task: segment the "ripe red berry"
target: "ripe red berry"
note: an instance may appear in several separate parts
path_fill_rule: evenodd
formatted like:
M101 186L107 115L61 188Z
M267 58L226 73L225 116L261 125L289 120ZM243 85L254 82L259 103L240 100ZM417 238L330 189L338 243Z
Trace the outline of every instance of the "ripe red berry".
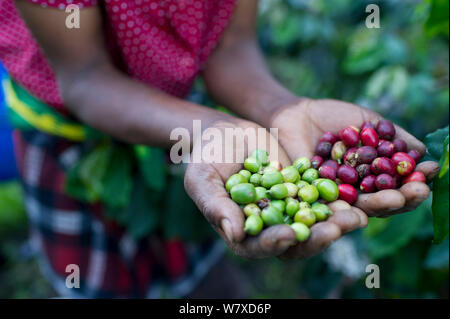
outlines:
M329 179L334 180L336 179L336 170L330 166L321 166L318 171L320 177Z
M358 173L353 167L343 164L345 165L341 165L337 171L337 176L343 183L348 184L355 184L358 180Z
M313 168L317 169L321 166L323 162L323 158L321 156L317 155L316 155L311 158L311 164Z
M388 120L380 120L377 125L376 130L379 136L379 138L388 140L392 140L395 136L396 132L395 128L392 122Z
M323 158L325 158L329 156L331 151L332 145L331 143L327 142L319 142L319 143L316 147L315 153Z
M362 131L367 128L370 128L375 129L375 126L369 121L365 121L362 125L360 129Z
M373 174L378 175L383 174L387 174L393 176L396 172L396 166L394 162L390 159L386 157L378 157L372 162L371 166L371 170Z
M323 134L319 141L322 142L330 142L328 143L332 144L336 143L339 139L337 135L329 131L328 131Z
M407 146L406 142L402 139L397 139L393 141L393 143L395 148L395 152L406 152L407 150Z
M385 140L383 140L379 145L377 149L378 155L381 157L390 157L394 154L395 150L395 146L392 142Z
M360 186L361 191L365 193L370 193L375 192L377 188L376 187L375 183L376 177L375 175L368 175L361 181Z
M354 203L357 199L357 192L355 188L351 185L345 184L341 184L338 186L339 194L339 199L343 200L350 204L350 205Z
M412 173L403 180L403 185L408 183L411 182L415 181L425 183L426 181L426 179L423 173L419 171L416 171Z
M352 167L356 167L358 164L358 157L357 150L359 150L355 147L351 147L353 148L348 149L343 158L344 164L345 164Z
M379 138L377 132L372 128L365 128L365 129L361 131L360 137L363 145L366 146L371 146L375 148L377 147L379 142Z
M361 164L357 166L356 169L358 173L359 178L362 179L371 174L370 164Z
M339 167L339 164L334 160L328 160L324 162L321 166L329 166L333 168L337 171Z
M341 163L341 161L347 149L347 148L344 143L345 142L339 141L333 145L331 152L331 158L339 163Z
M407 154L403 152L397 152L392 156L392 160L396 166L396 169L398 173L402 176L406 176L413 172L416 166L416 164L413 158Z
M417 164L419 162L421 158L421 154L416 150L410 150L407 154L414 159L414 160Z
M390 175L386 174L381 174L376 177L375 182L376 187L380 190L391 189L395 189L396 187L396 182L394 178Z
M339 136L346 146L350 147L355 146L359 143L360 139L359 133L359 129L353 126L349 126L339 132Z
M357 151L357 158L359 163L366 164L371 164L376 157L377 159L378 154L376 149L374 147L370 146L361 146Z

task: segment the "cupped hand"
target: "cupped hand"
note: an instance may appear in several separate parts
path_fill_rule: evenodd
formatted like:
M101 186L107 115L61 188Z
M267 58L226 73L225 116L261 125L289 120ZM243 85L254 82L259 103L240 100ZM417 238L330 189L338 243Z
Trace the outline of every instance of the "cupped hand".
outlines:
M296 241L295 234L291 227L287 225L275 225L263 230L257 237L247 236L244 231L245 217L239 205L232 201L225 189L225 183L228 178L243 168L242 161L237 163L235 157L232 163L214 162L203 159L198 163L189 162L185 176L185 188L187 192L216 231L223 239L235 254L249 258L261 258L273 256L283 256L287 258L306 258L316 254L325 248L344 233L367 224L367 216L359 209L350 207L347 203L339 201L329 204L334 213L327 221L313 225L311 236L307 241L300 244ZM254 123L241 120L219 122L204 131L203 137L215 135L214 141L208 140L201 143L195 141L193 146L192 155L197 152L205 153L207 149L211 150L211 143L215 143L216 149L221 148L224 154L231 152L235 154L244 154L246 158L253 150L249 146L247 138L242 143L226 142L224 138L217 139L218 131L225 137L225 129L248 129L257 130L262 128ZM267 145L258 145L258 148L270 149L269 143L274 143L278 149L278 159L283 166L288 166L291 162L284 149L277 144L273 137L265 129L257 131L259 135L264 134L267 141ZM216 133L212 133L213 129Z
M320 100L302 99L290 106L277 110L271 120L271 127L278 128L279 143L286 151L290 159L294 160L301 156L313 157L315 147L323 133L327 131L337 132L350 125L360 127L364 121L369 121L375 124L382 118L379 114L353 104L335 100ZM430 195L430 188L424 183L412 182L404 185L399 190L385 190L370 194L360 194L354 206L365 212L369 216L383 217L413 210ZM400 127L396 125L396 138L402 138L407 144L408 150L415 149L423 156L426 151L425 145ZM429 181L433 179L439 171L439 166L436 162L426 161L417 165L416 170L422 172Z

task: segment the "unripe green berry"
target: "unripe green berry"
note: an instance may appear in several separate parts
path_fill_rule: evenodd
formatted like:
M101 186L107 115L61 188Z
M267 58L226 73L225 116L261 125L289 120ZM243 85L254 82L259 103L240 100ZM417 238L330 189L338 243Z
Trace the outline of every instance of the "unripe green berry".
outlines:
M311 208L314 213L316 217L316 221L318 221L318 222L326 220L332 213L328 206L324 204L316 202L316 203L313 204Z
M298 212L300 208L300 204L298 200L293 198L288 197L285 201L286 203L286 213L287 215L292 217Z
M327 179L325 179L325 180L318 184L317 189L321 198L329 202L331 202L337 200L339 195L339 191L337 186L335 182L331 180Z
M275 199L282 199L286 198L288 194L288 190L286 186L283 184L279 184L272 186L270 189L270 195Z
M297 169L300 174L302 174L308 169L311 167L311 162L309 158L305 157L301 157L294 161L293 166Z
M251 157L253 157L257 159L262 165L267 165L269 162L269 155L267 151L262 149L257 149L252 152Z
M249 182L255 186L259 186L261 182L261 179L262 175L257 173L253 173L255 174L252 174L249 180Z
M244 213L248 218L251 215L258 215L258 217L261 213L261 209L255 204L253 203L249 203L251 204L247 204L243 209Z
M309 168L304 172L302 176L302 180L303 180L311 184L315 179L319 178L319 175L317 170L313 168Z
M299 203L299 205L300 209L307 208L311 208L311 205L307 202L303 201Z
M245 232L252 236L254 236L258 235L261 231L263 227L263 221L260 216L256 215L250 215L246 220L245 222L244 229Z
M281 173L277 171L270 171L268 172L263 174L261 178L261 186L265 187L265 188L269 189L274 185L283 183L283 177Z
M247 181L243 175L239 174L232 174L228 179L225 185L226 190L229 192L233 186L244 183L247 183Z
M254 157L250 157L246 159L245 158L244 165L245 169L253 173L257 173L261 167L261 163L255 158Z
M285 201L281 200L272 200L270 203L270 205L274 206L276 208L281 212L284 213L286 205Z
M303 186L310 185L308 182L301 180L297 182L296 185L299 189L303 187Z
M265 225L270 226L276 225L279 224L283 224L283 214L276 208L272 205L268 206L262 210L261 215L262 220L263 220Z
M288 191L288 197L296 197L298 193L299 188L296 185L292 183L284 183Z
M238 174L240 174L246 178L247 182L248 182L251 176L252 175L250 171L246 170L242 170L238 172L240 173Z
M314 203L319 197L319 193L315 186L309 185L308 185L299 189L298 196L301 200L309 203L310 204Z
M255 187L256 194L255 201L256 202L264 198L268 198L269 197L267 193L268 193L267 189L266 189L263 187Z
M281 170L281 174L283 175L284 181L286 183L293 183L297 181L300 177L300 175L297 170L294 166L288 166Z
M303 208L305 209L301 209L295 214L294 219L294 221L297 222L302 223L309 227L313 225L316 221L316 217L312 209L308 208Z
M309 238L310 234L310 230L307 226L302 223L294 223L290 225L295 232L296 236L296 239L300 242L306 241Z
M234 186L231 188L230 193L233 200L234 201L239 204L246 204L254 202L254 201L256 197L256 192L255 187L251 184L247 183L243 183Z

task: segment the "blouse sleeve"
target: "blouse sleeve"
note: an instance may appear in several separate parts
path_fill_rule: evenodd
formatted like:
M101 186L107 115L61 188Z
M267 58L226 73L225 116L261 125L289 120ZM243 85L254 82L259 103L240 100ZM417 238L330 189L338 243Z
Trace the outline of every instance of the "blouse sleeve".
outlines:
M76 5L82 8L94 6L98 4L98 0L26 0L26 1L40 5L43 7L50 7L57 8L63 10L69 5Z

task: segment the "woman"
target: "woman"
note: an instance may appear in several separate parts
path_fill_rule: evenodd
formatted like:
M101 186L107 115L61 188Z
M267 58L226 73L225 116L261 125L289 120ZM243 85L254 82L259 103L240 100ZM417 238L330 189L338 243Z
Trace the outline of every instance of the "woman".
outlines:
M300 156L311 156L315 143L325 130L337 130L348 125L359 125L366 120L378 120L379 115L354 105L334 100L314 100L297 97L281 86L269 73L255 40L254 28L257 6L256 0L171 0L165 1L143 0L103 0L4 0L0 5L0 57L12 79L6 89L12 92L10 102L19 130L15 139L17 155L33 232L45 258L49 275L62 293L74 296L102 297L158 295L159 287L165 287L171 296L183 296L189 293L219 254L214 244L188 248L179 241L168 241L158 227L149 226L135 235L145 239L135 240L116 221L129 227L138 217L111 213L116 220L107 220L109 206L132 205L132 201L114 202L120 194L128 190L126 182L117 184L120 191L106 191L95 183L91 183L93 191L87 194L85 185L98 171L79 168L78 175L70 169L83 161L83 167L98 158L89 154L116 154L121 163L127 163L131 144L170 147L175 141L168 139L172 130L180 127L192 130L193 120L201 120L202 128L278 128L279 158L285 164ZM429 188L423 183L410 183L400 189L360 196L354 208L339 201L332 204L335 213L330 220L313 226L311 238L307 242L292 246L296 238L289 227L281 225L269 228L256 238L244 239L242 211L227 197L222 182L239 168L239 164L189 164L185 177L186 190L212 226L235 253L247 257L307 258L318 253L344 233L366 225L368 216L383 216L411 210L428 196ZM213 99L235 112L234 116L183 100L200 72ZM62 286L67 264L79 265L81 276L80 289L71 289ZM80 28L66 28L67 4L80 5ZM425 153L425 146L399 127L398 132L410 147ZM438 165L428 162L418 166L429 179L437 173ZM100 143L98 136L114 138L113 149ZM42 119L41 114L53 118L51 128ZM126 177L132 170L128 167L116 170ZM197 151L201 144L194 142L191 147ZM176 224L177 219L163 221Z

